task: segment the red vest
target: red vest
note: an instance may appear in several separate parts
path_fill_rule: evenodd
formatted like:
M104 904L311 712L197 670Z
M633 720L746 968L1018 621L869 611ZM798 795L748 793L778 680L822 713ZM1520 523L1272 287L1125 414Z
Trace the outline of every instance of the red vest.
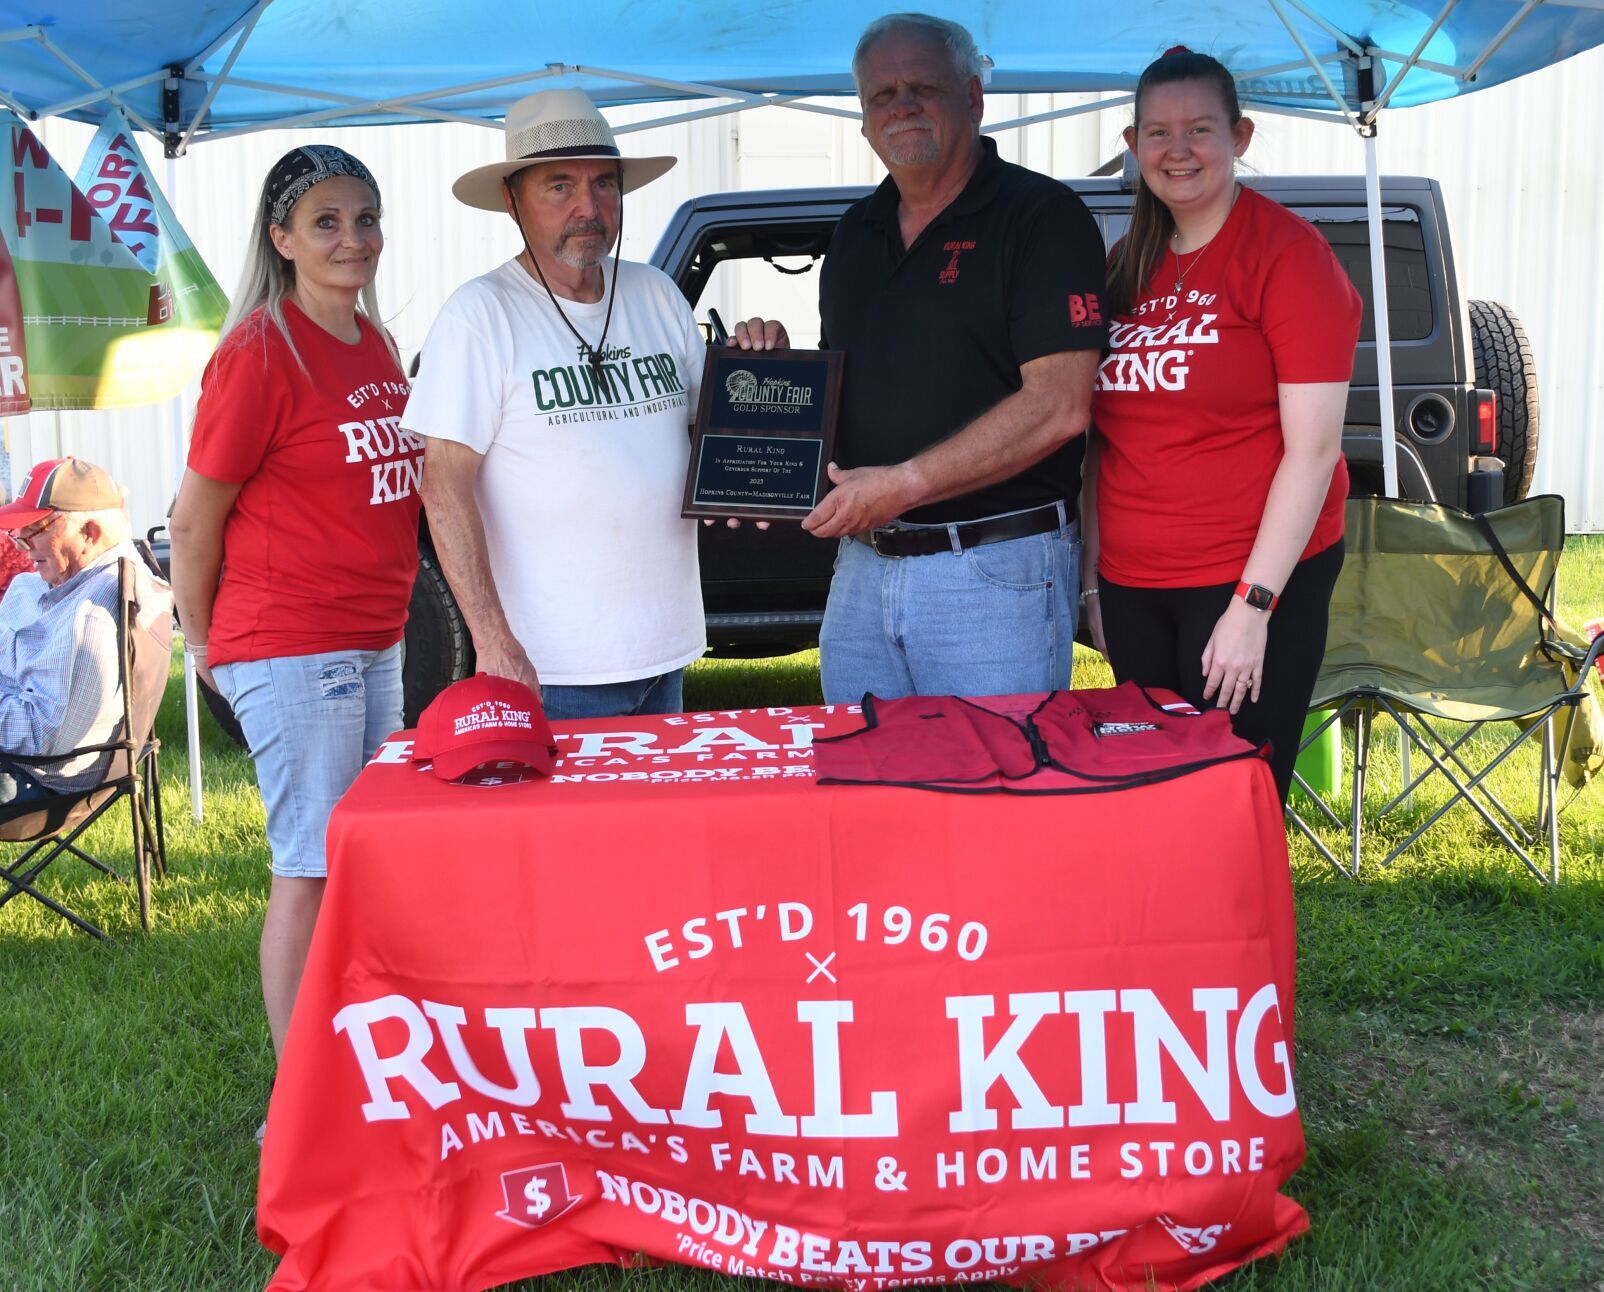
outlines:
M1110 689L1053 692L1044 697L992 697L986 705L954 696L916 697L887 701L864 697L865 728L845 735L818 739L814 745L818 782L828 784L891 784L959 792L1081 793L1117 789L1165 780L1230 759L1263 755L1266 751L1233 734L1226 710L1199 711L1173 693L1126 684Z

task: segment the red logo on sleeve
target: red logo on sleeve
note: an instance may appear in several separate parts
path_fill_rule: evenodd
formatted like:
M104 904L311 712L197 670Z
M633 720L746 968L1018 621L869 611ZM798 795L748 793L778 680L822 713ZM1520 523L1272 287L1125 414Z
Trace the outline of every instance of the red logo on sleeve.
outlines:
M1100 303L1098 295L1094 293L1069 294L1068 301L1070 319L1073 326L1088 326L1101 325L1103 321L1100 309Z

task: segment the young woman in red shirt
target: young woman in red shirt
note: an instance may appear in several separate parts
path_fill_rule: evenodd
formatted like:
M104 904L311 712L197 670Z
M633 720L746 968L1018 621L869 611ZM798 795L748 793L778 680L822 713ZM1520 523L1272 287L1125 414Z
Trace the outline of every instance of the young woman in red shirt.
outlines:
M229 700L249 745L267 812L272 879L261 944L263 994L275 1051L280 1054L325 883L324 835L331 809L384 737L402 725L401 641L416 568L421 444L398 427L409 386L379 319L373 284L382 245L379 189L364 164L339 148L315 144L287 153L267 176L257 210L245 274L202 384L185 473L171 519L173 581L180 621L201 678Z
M1272 745L1272 765L1283 802L1289 789L1303 719L1323 652L1330 596L1342 561L1343 507L1348 485L1340 438L1360 319L1360 299L1322 236L1305 221L1235 181L1234 164L1252 139L1253 123L1241 115L1232 75L1215 59L1177 47L1149 66L1138 81L1134 124L1124 135L1141 168L1131 226L1109 258L1110 352L1099 369L1083 507L1085 616L1095 644L1109 657L1116 678L1174 690L1193 702L1228 708L1240 736Z

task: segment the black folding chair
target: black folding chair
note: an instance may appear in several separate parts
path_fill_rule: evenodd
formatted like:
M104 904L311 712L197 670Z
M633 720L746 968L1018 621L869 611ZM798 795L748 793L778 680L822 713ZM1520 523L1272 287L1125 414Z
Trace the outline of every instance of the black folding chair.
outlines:
M150 873L167 874L159 785L159 744L152 731L165 688L171 660L172 595L147 546L136 542L141 560L120 559L118 609L119 682L123 713L111 740L46 757L23 751L0 752L0 757L34 765L65 763L91 754L111 754L100 782L85 789L48 795L44 800L0 806L0 844L27 845L17 858L0 864L0 906L25 893L85 932L104 940L105 932L36 885L48 867L69 854L119 881L125 877L79 844L84 832L126 796L130 805L135 880L142 928L150 930Z

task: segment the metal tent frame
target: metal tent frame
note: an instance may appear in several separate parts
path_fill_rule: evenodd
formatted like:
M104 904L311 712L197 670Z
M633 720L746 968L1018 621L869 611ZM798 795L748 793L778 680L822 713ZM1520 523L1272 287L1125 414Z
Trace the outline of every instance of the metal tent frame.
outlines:
M497 128L504 103L549 83L585 88L599 105L697 103L617 128L628 133L765 107L860 119L856 111L820 100L851 97L850 44L865 21L861 8L842 0L816 0L806 14L729 13L726 5L697 0L648 7L662 22L633 45L624 36L624 5L525 5L539 43L576 57L509 63L507 21L521 16L511 0L171 0L132 38L119 39L114 19L126 0L76 0L81 13L0 30L0 101L29 121L60 115L93 122L115 109L158 140L171 160L192 147L269 129L431 121ZM1240 97L1249 108L1346 125L1364 142L1373 301L1386 301L1378 139L1384 109L1445 99L1504 82L1604 42L1604 0L1243 0L1227 18L1216 5L1177 6L1158 0L1126 0L1116 18L1083 0L957 0L942 11L969 27L988 56L984 79L992 92L1114 92L1114 97L986 125L987 134L1130 104L1139 70L1158 52L1143 31L1219 53L1235 64ZM368 24L389 36L418 29L433 40L423 61L408 63L374 95L334 90L319 36ZM1385 491L1397 493L1396 430L1388 314L1374 310ZM186 668L193 796L199 816L198 745L193 674ZM671 73L657 52L665 33L692 33ZM590 58L617 45L635 51L641 67L629 71ZM1049 35L1072 23L1081 29L1075 51L1055 49ZM0 0L0 22L23 13L15 0ZM485 43L485 29L501 32L500 44ZM695 39L700 29L721 33L710 42ZM490 75L449 75L473 67ZM347 80L384 80L352 72Z

